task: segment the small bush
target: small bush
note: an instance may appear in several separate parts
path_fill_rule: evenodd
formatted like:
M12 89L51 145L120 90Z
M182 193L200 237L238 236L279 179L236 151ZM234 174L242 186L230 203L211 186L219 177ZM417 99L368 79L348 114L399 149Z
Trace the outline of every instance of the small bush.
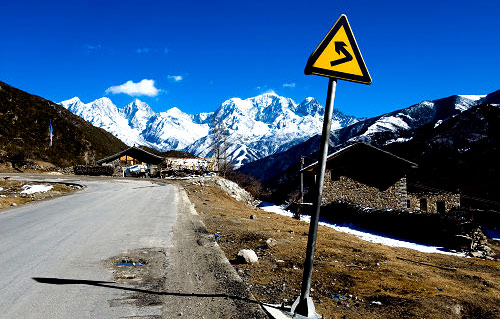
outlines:
M226 173L226 178L236 183L241 187L250 193L253 197L257 198L261 197L263 191L261 182L256 179L248 175L233 170Z

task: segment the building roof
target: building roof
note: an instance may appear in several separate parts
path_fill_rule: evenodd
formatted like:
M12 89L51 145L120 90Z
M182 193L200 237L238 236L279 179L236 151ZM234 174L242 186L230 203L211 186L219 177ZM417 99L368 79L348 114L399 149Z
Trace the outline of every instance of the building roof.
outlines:
M409 170L417 167L417 164L397 156L393 154L368 144L361 142L357 142L330 154L327 158L326 168L332 172L332 180L342 176L346 176L364 184L384 190L406 175ZM318 161L300 170L303 172L315 172L318 168Z
M145 163L152 164L158 164L163 161L163 157L153 154L137 147L134 146L113 155L97 161L97 164L109 163L123 156L127 155L135 159Z

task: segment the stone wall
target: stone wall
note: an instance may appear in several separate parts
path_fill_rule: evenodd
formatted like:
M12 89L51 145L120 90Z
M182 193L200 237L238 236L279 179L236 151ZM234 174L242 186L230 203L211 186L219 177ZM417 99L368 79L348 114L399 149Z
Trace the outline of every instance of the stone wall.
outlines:
M330 171L327 170L325 176L322 205L326 205L335 201L346 201L354 204L383 209L393 208L394 209L406 209L407 201L407 195L406 178L401 179L384 191L380 191L379 189L365 185L345 176L341 176L339 180L332 180L331 177Z
M460 194L446 193L435 194L420 192L422 193L408 193L407 198L410 204L405 207L410 210L419 210L426 211L432 213L444 213L449 211L453 208L460 208ZM425 199L426 209L421 208L421 201ZM438 211L438 202L442 202L441 206L444 211Z

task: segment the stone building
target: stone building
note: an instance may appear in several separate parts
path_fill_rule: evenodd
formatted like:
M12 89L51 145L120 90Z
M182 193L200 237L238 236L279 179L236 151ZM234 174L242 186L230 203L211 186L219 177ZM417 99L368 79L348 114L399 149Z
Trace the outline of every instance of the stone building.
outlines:
M460 207L460 195L444 191L428 188L422 185L408 185L406 176L410 169L416 168L417 164L365 143L360 142L348 146L335 152L328 156L325 175L322 203L324 205L336 201L345 201L364 206L382 209L392 209L431 212L432 213L444 213L453 208ZM315 178L318 165L314 163L305 168L302 171L311 186L316 182Z
M391 208L396 209L406 209L408 199L406 177L408 171L418 166L416 164L385 151L365 143L360 142L348 146L335 152L328 156L327 160L322 204L327 204L336 201L341 200L365 206L383 209ZM318 166L317 162L310 165L302 170L310 184L315 182L315 177Z
M411 210L417 210L429 212L434 213L444 213L448 211L453 208L460 208L460 194L442 191L436 191L432 192L423 190L413 190L408 193L406 209Z

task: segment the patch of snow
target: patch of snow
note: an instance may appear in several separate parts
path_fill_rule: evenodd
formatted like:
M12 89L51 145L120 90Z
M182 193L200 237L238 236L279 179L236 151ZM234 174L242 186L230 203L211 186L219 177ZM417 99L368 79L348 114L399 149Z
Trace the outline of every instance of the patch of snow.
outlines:
M32 194L40 192L46 192L52 189L54 187L51 185L25 185L21 188L24 189L19 193L24 194Z
M477 101L487 96L485 95L459 95L459 96L473 101Z
M396 131L401 129L406 130L410 128L406 122L399 117L393 116L389 116L387 117L383 117L378 120L372 125L371 125L363 135L368 135L379 132L388 131Z
M409 141L413 139L413 137L405 138L401 137L396 139L391 139L385 142L384 145L388 145L392 143L401 143Z
M259 208L267 212L269 212L279 214L284 216L293 217L293 214L290 212L285 210L280 206L276 205L266 202L262 202L259 206Z
M439 125L443 123L443 120L439 120L435 123L434 128L435 128L439 126Z
M413 242L393 238L389 236L380 234L372 233L366 230L357 228L352 225L343 224L341 225L323 221L319 221L319 225L325 226L333 229L337 231L347 233L355 236L365 241L381 244L392 247L398 247L411 249L425 253L437 253L465 257L465 254L461 253L455 253L447 250L442 247L430 246ZM289 217L293 217L293 213L282 208L284 207L265 202L264 202L258 207L265 211L270 212ZM303 221L310 222L311 217L302 215L300 220Z
M3 189L4 188L0 187L0 191L3 191Z

